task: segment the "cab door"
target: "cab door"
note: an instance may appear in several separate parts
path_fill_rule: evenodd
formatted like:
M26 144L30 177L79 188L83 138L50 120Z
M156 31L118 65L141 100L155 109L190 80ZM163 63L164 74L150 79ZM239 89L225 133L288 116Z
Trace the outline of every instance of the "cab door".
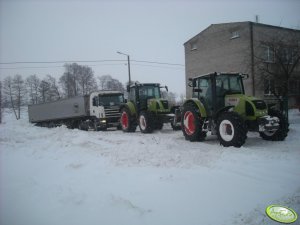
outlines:
M99 98L98 93L92 93L90 96L90 116L95 116L97 118L103 118L105 114L104 115L104 110L103 106L100 106L99 103Z

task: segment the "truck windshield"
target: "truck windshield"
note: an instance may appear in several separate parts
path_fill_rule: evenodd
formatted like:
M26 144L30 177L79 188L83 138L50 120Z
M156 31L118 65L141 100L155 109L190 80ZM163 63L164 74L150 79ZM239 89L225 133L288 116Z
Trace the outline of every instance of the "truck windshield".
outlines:
M124 102L124 98L123 95L117 94L119 95L99 95L99 105L102 106L115 106L115 105L117 106Z
M159 98L161 97L160 92L160 88L157 86L141 86L139 89L139 95L141 99L145 98L145 99L150 97L151 98Z

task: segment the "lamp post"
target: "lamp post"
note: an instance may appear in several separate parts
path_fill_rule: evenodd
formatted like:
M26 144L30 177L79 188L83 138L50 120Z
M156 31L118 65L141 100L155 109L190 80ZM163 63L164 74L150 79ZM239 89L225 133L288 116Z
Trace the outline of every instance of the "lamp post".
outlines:
M128 65L128 69L129 83L129 87L131 85L131 81L130 66L130 56L129 55L118 51L117 53L123 55L127 56Z

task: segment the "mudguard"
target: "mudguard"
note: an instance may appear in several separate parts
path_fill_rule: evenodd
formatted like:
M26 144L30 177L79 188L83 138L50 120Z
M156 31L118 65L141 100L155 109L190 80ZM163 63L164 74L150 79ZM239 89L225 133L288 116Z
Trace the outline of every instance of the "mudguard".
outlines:
M130 101L124 104L120 107L120 111L123 109L121 108L125 108L123 107L127 108L132 116L135 115L136 115L136 110L135 106L133 102Z
M186 100L183 105L184 106L188 104L192 104L199 109L199 110L201 117L207 117L207 114L204 106L199 99L195 98L191 98L191 99Z

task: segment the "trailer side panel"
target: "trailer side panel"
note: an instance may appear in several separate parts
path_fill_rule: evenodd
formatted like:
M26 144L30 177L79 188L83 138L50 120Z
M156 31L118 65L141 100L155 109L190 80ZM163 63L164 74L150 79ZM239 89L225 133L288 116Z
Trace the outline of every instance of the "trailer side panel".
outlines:
M88 99L83 96L79 96L73 98L65 99L53 102L43 103L45 104L30 105L28 106L29 120L31 122L39 122L55 120L66 119L70 119L72 118L88 116L88 110L85 108L89 105L86 102Z

